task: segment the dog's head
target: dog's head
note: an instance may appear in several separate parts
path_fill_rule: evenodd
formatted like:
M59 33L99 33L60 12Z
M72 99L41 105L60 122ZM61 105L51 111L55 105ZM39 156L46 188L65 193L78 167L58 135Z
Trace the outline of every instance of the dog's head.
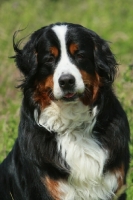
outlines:
M31 35L30 39L21 51L18 47L14 42L14 48L16 52L16 56L15 57L17 65L20 70L24 75L24 82L21 87L24 89L24 93L31 97L35 104L39 105L40 109L43 109L53 101L61 100L63 102L67 102L82 101L84 105L92 105L97 99L101 88L110 88L114 79L117 64L113 55L107 43L102 39L94 32L76 24L64 23L57 23L42 28L36 31Z

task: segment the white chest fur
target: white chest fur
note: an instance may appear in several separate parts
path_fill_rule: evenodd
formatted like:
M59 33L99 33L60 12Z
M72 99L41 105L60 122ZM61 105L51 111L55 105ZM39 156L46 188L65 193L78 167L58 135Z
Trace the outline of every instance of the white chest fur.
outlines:
M103 175L103 169L108 156L108 152L104 149L99 146L97 141L93 138L92 134L92 130L96 121L96 115L97 109L96 107L90 112L88 107L83 105L82 102L68 103L63 103L59 101L56 103L54 102L41 113L38 124L44 127L50 131L54 131L58 133L57 139L58 143L58 150L61 152L62 156L66 161L70 167L70 176L68 182L60 182L59 189L61 193L61 200L106 200L110 199L117 187L117 179L115 175L109 172ZM36 118L36 112L35 115Z
M60 183L60 187L62 195L62 200L109 200L113 194L117 187L117 180L115 175L108 172L107 174L103 175L103 168L107 158L108 154L104 149L100 148L96 142L91 136L91 135L87 138L83 136L81 137L82 132L81 131L77 132L76 131L71 134L73 135L68 135L60 136L58 140L60 144L63 157L64 157L71 168L71 174L67 183ZM79 133L80 135L78 138Z

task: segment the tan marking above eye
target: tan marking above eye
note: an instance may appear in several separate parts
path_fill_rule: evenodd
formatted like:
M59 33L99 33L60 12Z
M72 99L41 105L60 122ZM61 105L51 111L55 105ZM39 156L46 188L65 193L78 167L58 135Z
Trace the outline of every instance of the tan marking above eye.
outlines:
M78 45L74 43L70 44L70 45L69 49L71 54L73 55L75 52L76 51L78 50Z
M50 53L56 57L58 56L59 52L58 48L53 46L54 47L50 47Z

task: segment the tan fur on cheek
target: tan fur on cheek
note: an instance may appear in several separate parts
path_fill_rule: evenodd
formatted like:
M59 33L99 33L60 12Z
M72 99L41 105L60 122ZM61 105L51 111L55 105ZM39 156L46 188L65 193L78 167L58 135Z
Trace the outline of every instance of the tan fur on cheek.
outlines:
M82 78L86 88L85 91L83 99L82 97L81 100L85 105L88 105L93 104L96 99L97 99L100 86L101 86L101 83L100 78L97 73L95 75L91 75L86 72L82 70L80 70L80 72L82 76Z
M50 103L53 98L52 89L53 91L53 75L49 75L51 76L47 77L47 79L42 81L38 83L36 83L36 89L34 93L34 96L33 97L35 102L37 102L40 106L41 109L43 109L49 105L50 105Z
M42 183L44 184L48 191L51 197L55 200L60 200L60 196L59 187L58 181L54 180L47 176L46 178L41 178Z

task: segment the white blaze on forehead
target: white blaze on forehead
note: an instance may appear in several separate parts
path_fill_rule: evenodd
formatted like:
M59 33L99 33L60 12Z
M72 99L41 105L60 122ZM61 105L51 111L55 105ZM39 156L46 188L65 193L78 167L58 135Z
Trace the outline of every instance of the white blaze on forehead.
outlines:
M75 86L75 92L82 93L84 90L84 85L81 74L77 67L71 62L67 52L66 43L66 37L67 29L68 31L67 25L56 25L51 29L54 31L58 38L60 43L61 56L59 61L56 67L53 80L54 80L54 87L53 91L54 95L57 99L62 97L63 95L63 93L59 85L58 81L61 75L66 74L70 74L74 76L76 81Z
M66 43L65 39L67 31L67 25L57 25L52 28L56 34L60 42L61 48L61 54L62 52L66 53Z

